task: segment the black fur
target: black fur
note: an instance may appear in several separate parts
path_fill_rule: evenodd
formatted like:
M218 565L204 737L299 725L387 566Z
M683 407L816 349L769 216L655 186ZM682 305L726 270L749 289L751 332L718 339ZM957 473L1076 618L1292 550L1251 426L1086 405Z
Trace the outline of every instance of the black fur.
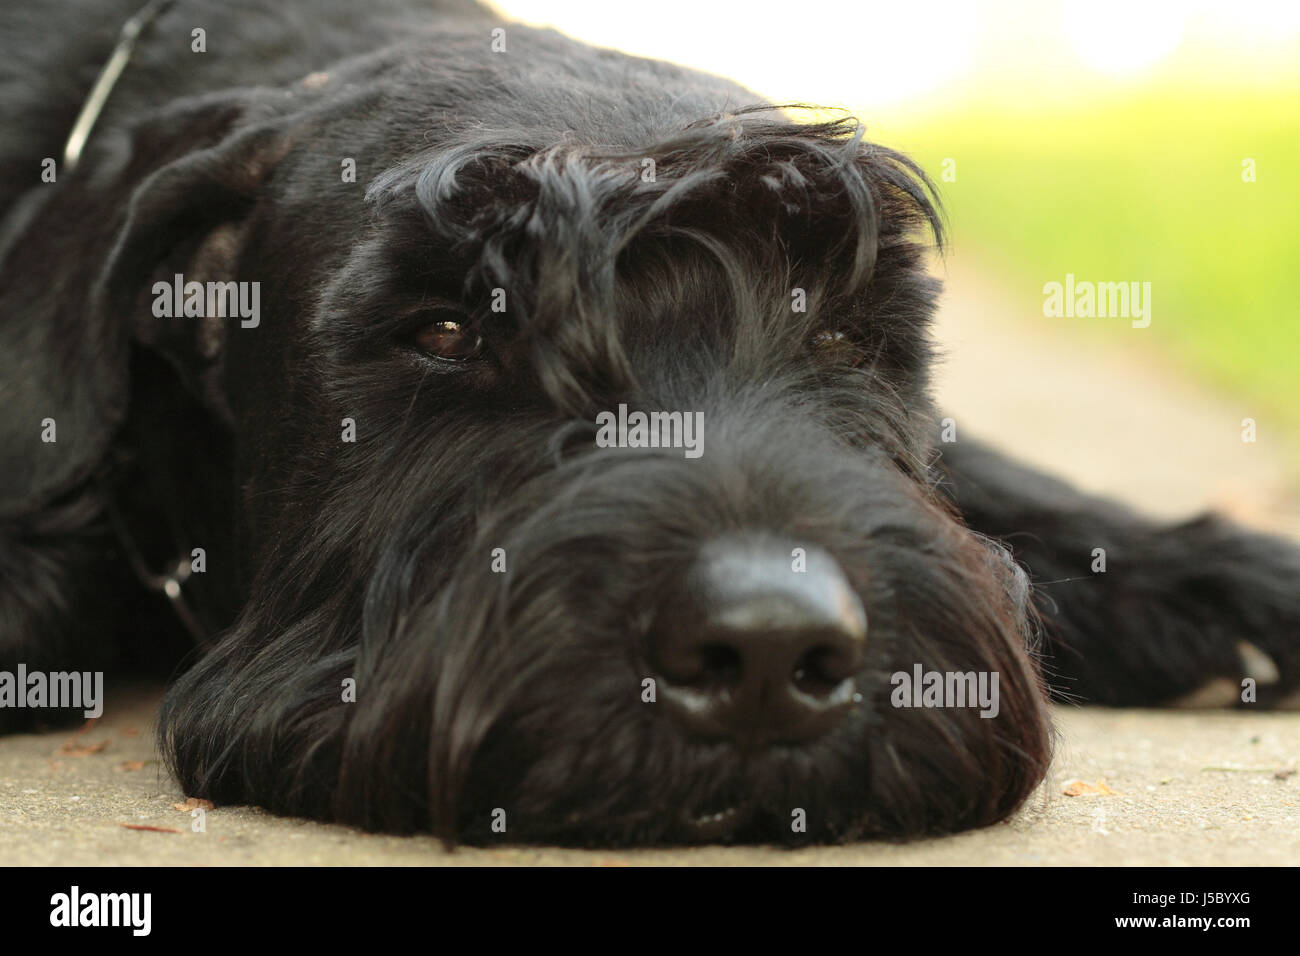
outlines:
M1163 529L963 442L936 452L937 418L928 394L929 320L938 290L924 266L941 221L924 174L903 156L865 142L855 120L808 121L719 78L581 45L552 32L506 24L506 52L492 52L493 16L469 3L408 2L179 3L148 28L76 171L40 185L40 160L55 155L134 0L87 4L58 0L3 14L0 273L0 668L91 669L127 656L172 660L181 641L164 602L135 584L112 526L114 514L153 564L203 546L209 568L184 589L215 642L174 682L161 713L161 745L186 794L385 829L486 841L493 809L507 810L510 839L613 843L692 840L689 819L719 805L747 807L728 838L780 841L802 807L812 840L905 836L985 825L1008 816L1044 777L1051 752L1047 694L1114 704L1163 703L1217 676L1240 677L1239 638L1270 653L1282 673L1273 696L1300 688L1300 560L1291 546L1210 521ZM813 742L752 753L690 739L640 695L647 635L659 603L709 539L746 530L830 552L860 596L870 622L869 656L857 679L864 701L836 730ZM706 454L595 448L595 414L618 406L704 412ZM1001 673L1001 713L890 708L888 675L912 667ZM151 285L180 271L187 279L260 281L262 324L153 317ZM419 352L411 336L449 309L484 339L482 354L455 365ZM1108 548L1108 574L1088 576L1093 547ZM1038 581L1070 580L1034 592L1002 539ZM192 28L206 29L209 53L190 53ZM58 443L40 442L42 419L57 420ZM355 420L356 442L340 441L343 419ZM357 681L356 703L340 699L346 678ZM356 183L339 176L344 159L356 160ZM0 711L11 730L30 712ZM490 568L499 547L509 572Z

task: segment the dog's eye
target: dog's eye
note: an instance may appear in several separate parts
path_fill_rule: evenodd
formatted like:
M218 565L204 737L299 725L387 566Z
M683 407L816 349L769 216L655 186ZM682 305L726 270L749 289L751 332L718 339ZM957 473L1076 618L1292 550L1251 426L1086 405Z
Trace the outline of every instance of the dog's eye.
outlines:
M818 360L833 366L859 367L863 360L863 352L850 334L839 330L820 330L812 335L809 340L811 351Z
M844 346L848 341L847 336L841 331L822 330L817 332L811 337L810 342L815 349L831 349Z
M415 335L415 345L427 354L449 361L462 361L472 357L479 351L482 343L481 337L458 321L444 319L423 325Z

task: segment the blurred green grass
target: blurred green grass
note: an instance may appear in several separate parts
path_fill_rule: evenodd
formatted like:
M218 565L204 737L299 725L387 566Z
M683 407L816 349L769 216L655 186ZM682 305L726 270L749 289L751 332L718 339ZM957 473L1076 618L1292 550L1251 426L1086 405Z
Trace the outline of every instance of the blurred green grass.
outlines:
M1300 279L1300 93L1207 96L1172 90L1148 92L1124 101L1069 110L1016 113L1005 109L965 108L915 125L895 124L883 139L911 154L938 183L951 225L954 253L986 267L1018 290L1030 320L1061 324L1081 335L1103 335L1120 347L1150 349L1153 361L1170 361L1210 384L1246 399L1242 414L1273 421L1300 446L1300 317L1296 287ZM1068 272L1078 280L1152 282L1153 318L1149 329L1132 329L1125 319L1042 317L1043 283L1064 280ZM1255 159L1257 182L1242 181L1242 159ZM955 181L943 182L944 158L956 160Z

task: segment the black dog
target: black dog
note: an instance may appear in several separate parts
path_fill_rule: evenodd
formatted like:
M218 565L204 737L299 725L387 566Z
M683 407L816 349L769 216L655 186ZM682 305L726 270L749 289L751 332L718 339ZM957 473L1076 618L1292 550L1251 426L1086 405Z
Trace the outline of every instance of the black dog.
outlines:
M804 122L717 78L503 23L468 2L271 3L182 1L150 15L75 168L56 161L135 1L41 3L3 13L0 282L0 668L56 671L174 660L189 639L151 583L167 591L205 651L170 689L161 717L161 745L186 794L396 831L433 830L449 838L619 842L854 838L950 831L1006 818L1044 777L1050 756L1049 696L1125 705L1167 702L1217 677L1242 678L1238 641L1250 642L1277 666L1256 707L1300 689L1300 556L1287 544L1208 520L1160 528L964 442L942 444L926 385L936 284L924 269L940 221L924 174L903 156L863 142L854 121ZM11 729L32 711L0 710Z

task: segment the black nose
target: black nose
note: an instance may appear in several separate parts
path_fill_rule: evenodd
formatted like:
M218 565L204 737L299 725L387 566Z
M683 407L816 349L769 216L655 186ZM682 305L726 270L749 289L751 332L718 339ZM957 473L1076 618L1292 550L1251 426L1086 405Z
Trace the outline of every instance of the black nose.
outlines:
M837 563L821 549L806 547L800 555L793 546L763 538L737 536L707 543L680 585L666 593L650 637L650 661L660 676L658 698L693 734L709 738L730 738L746 746L807 740L831 730L855 703L854 677L863 659L867 625L863 607Z

